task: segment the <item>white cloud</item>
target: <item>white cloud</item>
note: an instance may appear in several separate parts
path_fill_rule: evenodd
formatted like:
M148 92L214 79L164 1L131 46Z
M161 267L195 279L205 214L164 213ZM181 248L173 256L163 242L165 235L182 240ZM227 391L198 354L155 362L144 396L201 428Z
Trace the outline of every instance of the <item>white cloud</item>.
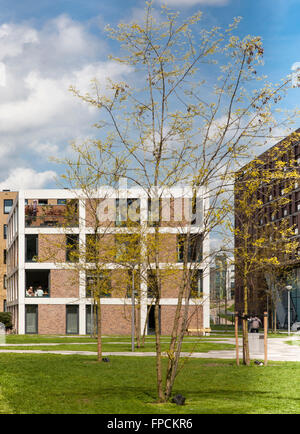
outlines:
M37 44L39 41L37 31L33 28L21 24L9 24L5 23L0 26L0 59L11 58L15 57L21 54L24 50L26 45L33 44Z
M35 189L42 188L48 183L54 180L56 173L50 170L42 172L38 172L33 169L27 168L16 168L11 170L6 180L0 182L0 190L7 189L13 190L26 189Z
M90 24L77 22L66 15L61 15L48 21L40 28L20 23L5 23L0 26L0 137L0 169L1 173L0 184L4 178L6 187L12 189L6 182L15 182L11 175L15 167L33 167L39 167L40 174L47 174L50 156L63 156L70 142L91 134L92 126L98 119L98 111L72 95L69 91L70 85L74 85L83 93L88 91L92 79L96 78L104 90L105 79L122 80L132 71L127 67L106 59L106 43L99 37L90 32ZM39 178L44 180L44 175Z
M157 3L163 4L167 4L168 6L181 7L189 7L197 5L216 6L224 6L228 4L230 0L156 0Z
M58 154L59 148L56 144L53 144L49 142L44 143L42 142L34 141L28 145L30 149L36 152L45 156L46 155L51 156L55 156Z

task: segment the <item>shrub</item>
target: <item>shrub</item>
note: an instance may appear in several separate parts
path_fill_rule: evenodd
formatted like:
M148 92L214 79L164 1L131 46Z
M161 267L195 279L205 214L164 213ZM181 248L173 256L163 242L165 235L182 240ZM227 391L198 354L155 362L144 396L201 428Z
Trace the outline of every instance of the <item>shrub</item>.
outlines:
M12 316L11 312L0 312L0 323L3 323L5 325L6 329L11 329L13 325L12 324Z

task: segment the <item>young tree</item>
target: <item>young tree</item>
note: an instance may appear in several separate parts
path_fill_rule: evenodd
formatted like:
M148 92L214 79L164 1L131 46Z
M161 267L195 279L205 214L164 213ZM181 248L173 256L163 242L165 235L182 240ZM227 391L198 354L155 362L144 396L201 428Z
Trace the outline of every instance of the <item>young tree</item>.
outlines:
M192 292L193 273L199 271L197 261L192 261L189 255L195 232L206 242L211 231L218 225L223 223L229 208L225 201L221 206L221 198L241 157L245 158L251 149L272 135L272 128L278 124L272 116L271 105L282 97L288 85L288 80L274 87L259 77L258 70L263 54L261 37L248 36L242 39L233 35L240 19L236 19L223 32L217 26L207 30L201 26L201 11L180 22L179 13L173 13L163 6L161 19L155 19L152 3L147 3L143 22L120 23L116 29L107 26L108 34L122 45L120 56L112 56L113 61L129 66L135 77L122 82L109 82L105 89L94 79L91 93L83 94L72 86L72 92L86 102L99 109L100 119L96 126L99 132L99 139L87 145L86 152L94 152L109 159L112 163L104 170L100 161L94 160L90 168L91 178L96 179L99 172L110 176L113 168L130 182L143 188L152 199L161 200L165 190L178 184L188 186L193 193L191 200L192 210L196 211L199 190L204 197L205 208L203 213L197 209L196 216L201 214L202 218L193 228L192 219L185 224L182 263L182 278L178 286L178 298L168 354L168 363L165 386L163 384L162 357L159 327L159 309L162 291L162 273L159 248L163 222L160 214L153 230L154 250L152 263L155 294L153 300L155 306L157 391L159 401L164 402L170 398L178 367L182 343L188 321L189 306Z

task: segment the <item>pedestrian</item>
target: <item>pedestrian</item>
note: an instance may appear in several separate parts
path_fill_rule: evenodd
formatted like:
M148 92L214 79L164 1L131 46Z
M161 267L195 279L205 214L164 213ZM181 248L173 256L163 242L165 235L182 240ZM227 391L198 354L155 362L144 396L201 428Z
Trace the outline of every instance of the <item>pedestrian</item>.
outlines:
M256 316L255 316L251 318L250 331L252 333L257 333L259 332L259 328L262 323L260 319Z
M251 332L251 326L253 318L251 314L247 319L248 323L248 332Z

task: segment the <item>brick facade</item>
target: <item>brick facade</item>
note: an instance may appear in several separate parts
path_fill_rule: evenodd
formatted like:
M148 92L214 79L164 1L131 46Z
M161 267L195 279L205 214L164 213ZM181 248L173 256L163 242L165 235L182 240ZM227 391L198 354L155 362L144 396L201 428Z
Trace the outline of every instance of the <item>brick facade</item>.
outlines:
M67 237L76 240L77 249L85 249L86 255L80 258L87 258L89 242L93 237L94 226L93 210L103 199L79 201L77 194L64 190L47 190L35 191L20 191L10 218L9 254L17 258L17 263L10 262L9 275L9 291L8 309L14 313L14 326L20 334L26 333L26 312L33 329L35 314L37 317L37 334L67 334L67 322L72 323L74 333L86 334L89 311L91 304L91 293L86 290L86 285L93 277L92 273L75 263L69 262L67 251ZM132 283L130 264L119 264L115 260L122 236L129 237L131 229L110 220L108 228L107 220L100 228L99 236L100 242L99 258L105 265L111 288L110 293L103 297L101 303L102 334L107 335L127 335L131 333L131 305ZM162 272L161 327L162 335L171 333L176 308L175 304L183 274L178 257L178 233L182 233L183 219L179 228L174 213L174 201L171 200L169 230L164 222L160 236L159 262L163 264L173 264L162 268ZM146 317L147 308L151 303L151 294L147 292L147 271L150 267L145 263L140 265L143 270L140 279L135 276L135 288L140 285L141 291L140 311L141 315L139 321L142 332L146 321L150 330L150 320ZM209 326L209 306L206 302L205 314L202 306L195 307L191 304L189 311L194 328ZM37 295L38 285L49 290L48 294L30 298L25 292L25 286L34 286ZM30 240L34 250L36 238L38 256L35 260L26 261L27 254L26 239ZM147 205L148 198L143 191L133 193L132 198L137 198L140 193L141 209ZM201 300L209 300L209 280L204 285L206 294ZM154 229L150 224L146 224L148 237L153 237ZM25 310L28 305L38 306L36 315L34 308ZM143 219L147 218L147 212L143 214ZM18 228L13 222L18 220Z

